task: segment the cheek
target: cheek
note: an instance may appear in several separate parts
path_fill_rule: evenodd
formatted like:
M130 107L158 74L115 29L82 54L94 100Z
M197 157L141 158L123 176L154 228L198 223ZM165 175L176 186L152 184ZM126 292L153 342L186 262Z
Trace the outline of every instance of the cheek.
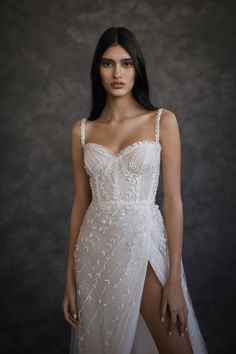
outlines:
M127 78L130 82L134 82L135 80L135 69L131 70L128 71L126 76Z
M105 79L111 76L111 70L108 70L101 68L99 72L100 72L100 77L103 79Z
M106 88L111 84L109 83L113 80L112 79L110 71L106 70L108 71L100 71L100 73L101 81L104 87Z

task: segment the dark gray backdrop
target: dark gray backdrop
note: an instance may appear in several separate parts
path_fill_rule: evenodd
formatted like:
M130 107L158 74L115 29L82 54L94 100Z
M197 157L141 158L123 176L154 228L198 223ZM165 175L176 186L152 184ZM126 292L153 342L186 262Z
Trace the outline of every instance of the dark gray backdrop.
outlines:
M235 177L234 173L235 151L235 102L234 98L235 50L233 43L234 28L233 1L186 1L182 0L98 1L21 1L1 1L1 56L0 60L1 100L1 272L1 318L3 325L0 344L2 353L37 353L51 354L68 353L70 326L64 320L61 310L67 249L68 226L72 196L72 183L70 153L70 128L75 121L88 114L90 102L90 90L89 73L92 56L98 39L103 31L110 26L125 26L134 31L142 47L146 62L153 103L173 111L178 118L182 141L182 194L184 205L185 221L183 258L189 289L198 319L210 353L233 353L229 348L233 341L234 331L235 269L234 265L235 243ZM163 197L159 189L158 200Z

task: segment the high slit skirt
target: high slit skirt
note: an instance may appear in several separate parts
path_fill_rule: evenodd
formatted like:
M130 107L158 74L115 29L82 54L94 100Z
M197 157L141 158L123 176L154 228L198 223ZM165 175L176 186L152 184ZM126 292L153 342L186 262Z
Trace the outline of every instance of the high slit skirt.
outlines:
M140 312L140 307L148 262L149 261L160 283L165 286L168 277L169 267L169 259L168 240L162 215L157 204L150 202L124 203L118 202L103 202L93 200L86 211L85 216L81 225L74 253L74 271L76 283L76 295L78 318L79 322L77 327L71 327L70 354L158 354L158 351L148 328ZM188 311L188 319L187 328L194 354L206 354L207 350L196 318L187 285L182 259L181 261L182 287Z

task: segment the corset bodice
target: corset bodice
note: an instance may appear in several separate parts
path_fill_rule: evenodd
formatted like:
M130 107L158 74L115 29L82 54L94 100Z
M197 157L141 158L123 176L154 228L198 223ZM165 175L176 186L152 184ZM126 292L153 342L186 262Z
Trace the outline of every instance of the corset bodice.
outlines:
M155 202L155 194L158 187L160 168L160 158L161 146L158 141L146 140L138 141L130 145L123 149L118 153L114 153L109 149L102 145L94 143L86 143L84 146L84 166L89 177L93 200L102 202L117 201L137 202L142 201Z
M88 175L92 193L92 200L99 202L146 202L155 203L155 196L158 186L160 170L161 151L162 147L159 141L160 119L163 108L159 108L156 112L155 117L155 140L146 139L137 141L127 146L116 153L112 151L104 145L93 142L85 142L85 135L86 118L82 118L80 134L81 138L81 143L84 149L84 167Z

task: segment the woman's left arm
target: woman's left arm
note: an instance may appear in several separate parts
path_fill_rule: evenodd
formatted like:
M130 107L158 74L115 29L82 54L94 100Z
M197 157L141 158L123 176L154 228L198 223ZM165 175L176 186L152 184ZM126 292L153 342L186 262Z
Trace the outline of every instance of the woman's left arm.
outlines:
M161 316L165 318L167 309L170 313L169 334L173 332L175 326L178 325L180 334L183 335L187 325L187 316L188 310L186 306L181 283L181 262L183 238L183 207L181 193L181 144L178 123L175 115L172 111L164 110L160 122L160 140L162 147L162 156L163 202L163 216L168 239L170 268L167 282L163 290L161 309Z

